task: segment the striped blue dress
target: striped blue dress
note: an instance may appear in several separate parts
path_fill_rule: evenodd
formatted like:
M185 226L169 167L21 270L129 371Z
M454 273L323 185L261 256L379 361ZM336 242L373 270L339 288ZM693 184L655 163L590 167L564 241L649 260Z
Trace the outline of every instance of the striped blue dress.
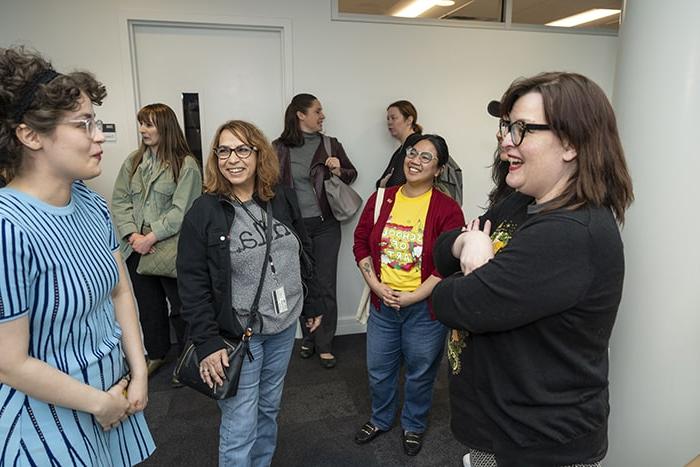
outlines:
M25 316L29 319L29 354L86 383L105 391L114 384L127 372L120 341L121 330L115 318L111 292L118 281L118 267L112 255L119 248L105 200L80 182L74 182L70 204L64 207L51 206L20 192L7 188L0 189L0 324ZM155 447L142 412L131 416L114 429L104 432L91 414L45 403L0 383L0 466L129 466L141 462L154 451Z

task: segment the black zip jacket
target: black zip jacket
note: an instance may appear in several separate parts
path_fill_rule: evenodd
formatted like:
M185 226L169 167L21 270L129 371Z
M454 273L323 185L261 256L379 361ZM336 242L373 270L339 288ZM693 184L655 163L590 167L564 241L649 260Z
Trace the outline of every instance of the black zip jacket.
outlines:
M225 196L211 194L204 194L195 201L183 220L178 247L177 264L179 294L182 304L182 315L189 325L189 335L195 345L200 360L224 347L223 337L234 339L240 338L243 329L232 308L231 296L232 292L229 241L229 233L236 212ZM313 267L311 242L304 227L295 194L291 189L278 185L275 196L271 200L273 217L283 223L295 233L302 247L300 254L302 280L306 287L304 314L308 318L320 315L319 290ZM265 209L267 204L254 196L255 201Z

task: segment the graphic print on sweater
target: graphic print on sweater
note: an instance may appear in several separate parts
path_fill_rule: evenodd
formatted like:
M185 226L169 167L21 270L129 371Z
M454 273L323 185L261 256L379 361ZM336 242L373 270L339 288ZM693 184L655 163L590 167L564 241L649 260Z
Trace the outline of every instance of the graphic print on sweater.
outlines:
M460 330L451 330L448 346L448 359L452 374L456 375L461 372L461 354L466 345L466 338L468 335L468 331ZM491 236L494 255L498 254L508 243L517 229L518 225L510 220L507 220L500 223Z

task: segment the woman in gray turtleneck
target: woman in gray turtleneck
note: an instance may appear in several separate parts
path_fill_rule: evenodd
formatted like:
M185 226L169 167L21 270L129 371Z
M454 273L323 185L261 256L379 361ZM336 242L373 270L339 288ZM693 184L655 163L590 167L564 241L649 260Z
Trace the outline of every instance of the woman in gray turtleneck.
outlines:
M323 181L333 173L348 185L357 177L357 171L346 155L342 146L336 138L330 138L331 155L326 152L321 133L325 117L319 100L311 94L298 94L292 100L285 112L285 127L281 135L273 144L278 154L281 170L281 183L295 189L306 230L312 239L316 272L322 292L323 318L321 325L314 333L309 333L302 322L303 338L300 354L302 358L310 358L317 350L322 367L335 368L336 359L332 352L332 342L336 331L337 317L336 284L337 260L341 239L340 225L331 212L326 195Z

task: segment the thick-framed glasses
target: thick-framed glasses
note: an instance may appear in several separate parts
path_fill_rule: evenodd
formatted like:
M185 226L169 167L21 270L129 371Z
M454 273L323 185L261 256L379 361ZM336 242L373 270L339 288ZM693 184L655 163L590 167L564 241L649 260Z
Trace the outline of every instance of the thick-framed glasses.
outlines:
M226 146L220 146L214 149L214 153L215 153L218 159L224 161L229 159L232 153L234 153L241 159L247 159L252 153L257 151L259 149L256 146L240 145L234 148Z
M547 130L551 129L549 124L536 124L526 123L520 120L512 122L501 119L499 122L499 131L498 133L501 139L505 137L510 132L512 141L515 146L519 146L522 142L526 134L538 130Z
M437 157L426 151L422 152L418 152L415 148L409 146L406 150L406 157L412 160L418 157L423 164L428 164Z
M68 120L62 123L76 124L80 124L84 127L88 137L92 139L94 138L98 130L103 132L103 124L102 120L97 120L93 117L88 117L80 119L74 119Z

